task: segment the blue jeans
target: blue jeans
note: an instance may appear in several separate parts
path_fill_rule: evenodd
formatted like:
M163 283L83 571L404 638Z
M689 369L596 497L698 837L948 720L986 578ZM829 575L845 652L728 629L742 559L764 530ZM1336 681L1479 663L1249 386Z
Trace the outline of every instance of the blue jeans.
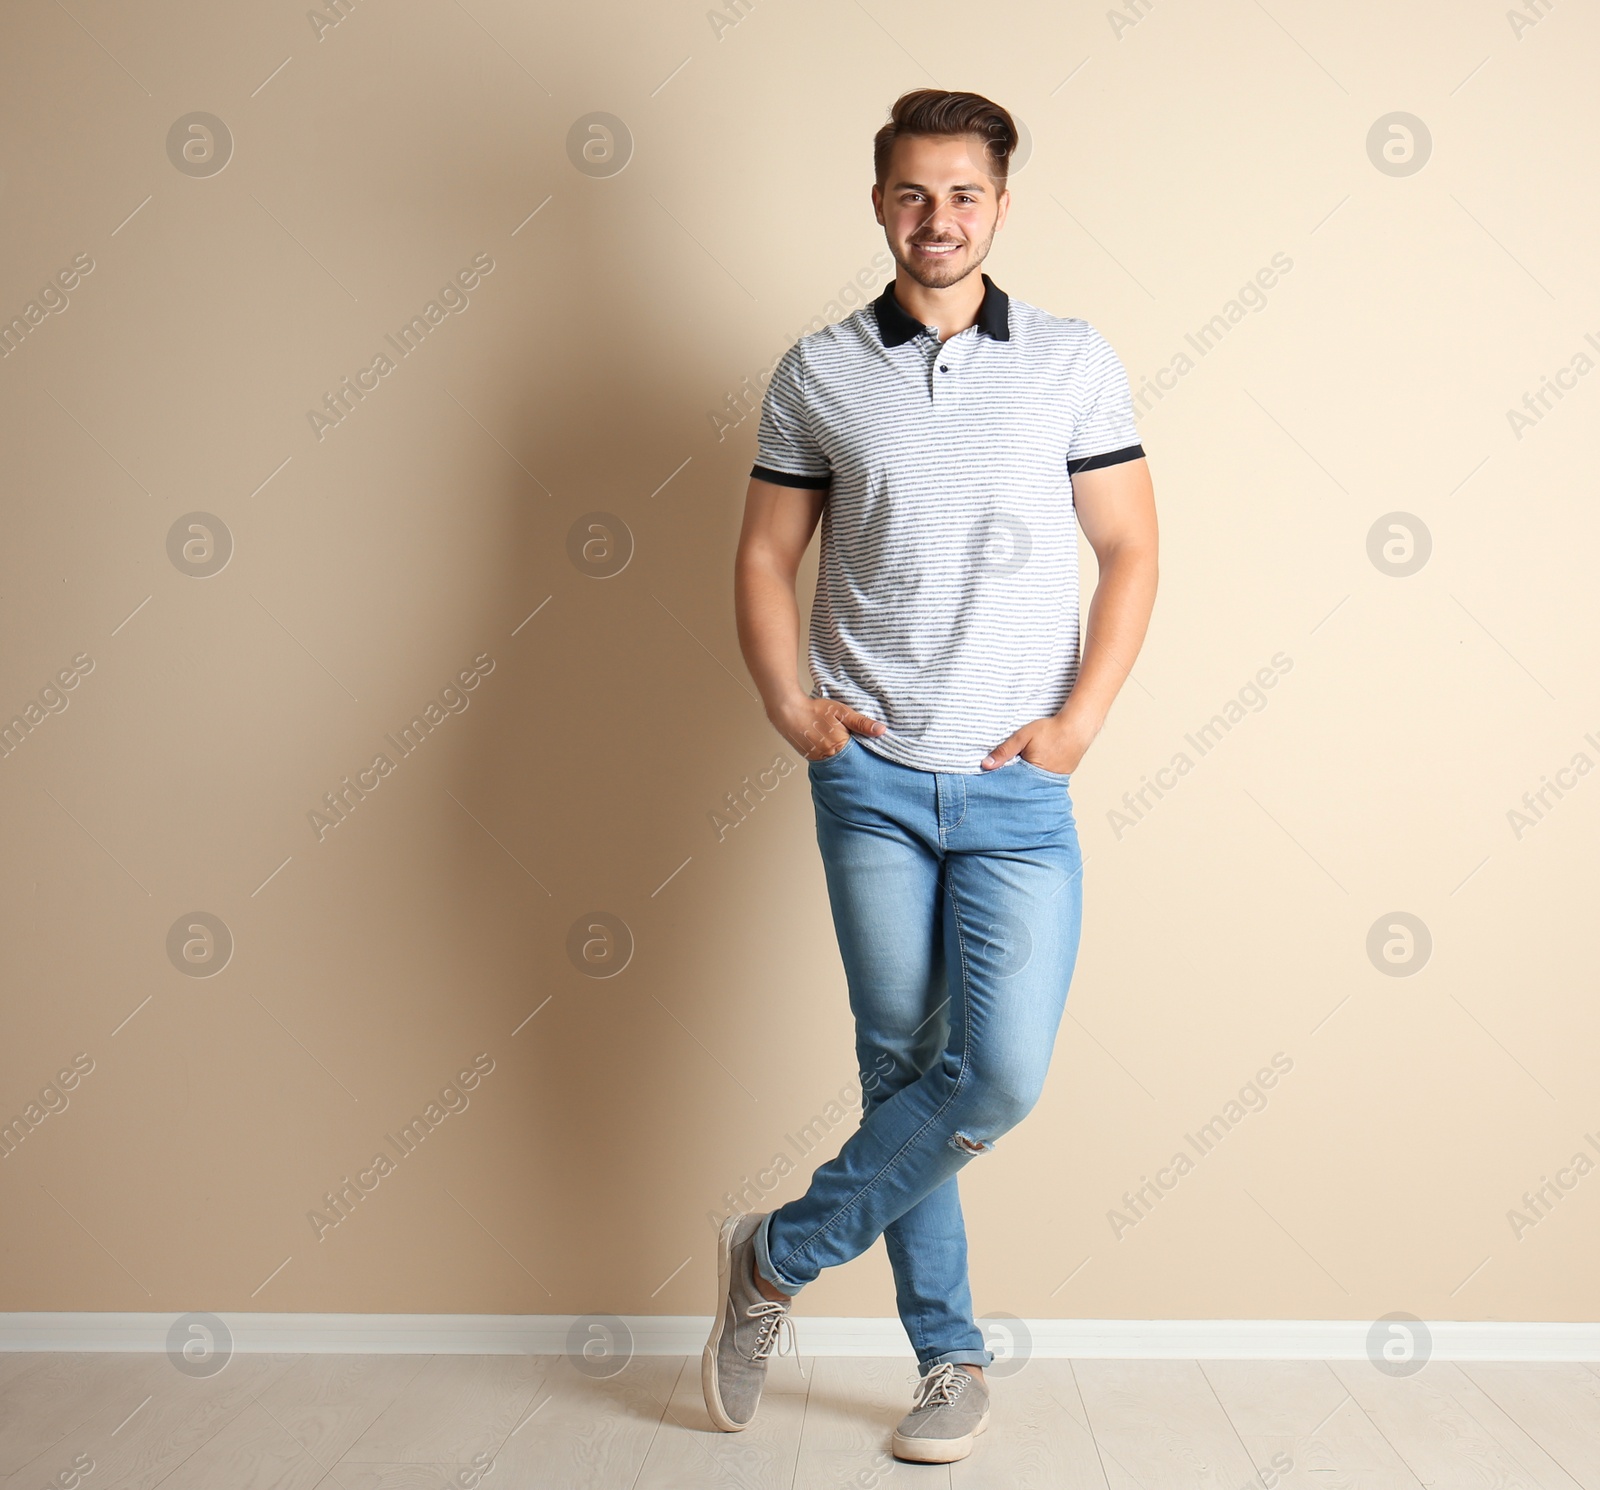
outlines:
M925 772L887 760L853 735L841 752L808 766L821 851L853 1015L863 1091L863 1121L835 1158L817 1169L805 1194L771 1212L755 1235L757 1269L774 1287L791 1296L829 1267L858 1256L883 1234L896 1283L898 1310L923 1374L941 1361L987 1365L994 1360L973 1317L957 1172L1028 1114L1041 1092L1075 964L1081 928L1081 856L1066 777L1020 759L983 774Z

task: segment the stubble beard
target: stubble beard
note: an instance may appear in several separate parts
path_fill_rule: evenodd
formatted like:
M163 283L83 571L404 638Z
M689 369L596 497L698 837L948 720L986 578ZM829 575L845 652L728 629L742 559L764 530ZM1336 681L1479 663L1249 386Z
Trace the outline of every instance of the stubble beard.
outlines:
M992 230L980 246L967 245L966 251L952 256L949 261L920 262L913 258L894 253L897 264L918 284L929 289L941 289L950 287L981 267L990 250L994 234Z

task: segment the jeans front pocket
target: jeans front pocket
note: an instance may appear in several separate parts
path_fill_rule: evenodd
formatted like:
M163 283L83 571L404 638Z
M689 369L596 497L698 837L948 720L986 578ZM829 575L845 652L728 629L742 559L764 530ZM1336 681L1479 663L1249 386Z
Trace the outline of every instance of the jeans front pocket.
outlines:
M808 768L814 770L820 767L827 767L850 751L857 744L855 735L851 734L842 748L828 756L818 759L807 759Z
M1069 782L1071 778L1071 773L1058 773L1039 766L1020 755L1013 758L1019 763L1048 780L1064 784Z

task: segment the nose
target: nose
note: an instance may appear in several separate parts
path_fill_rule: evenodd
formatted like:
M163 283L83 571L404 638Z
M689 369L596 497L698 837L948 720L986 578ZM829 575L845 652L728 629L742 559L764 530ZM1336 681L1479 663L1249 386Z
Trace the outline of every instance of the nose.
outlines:
M949 214L943 208L935 207L916 233L918 240L940 242L960 242L961 236Z

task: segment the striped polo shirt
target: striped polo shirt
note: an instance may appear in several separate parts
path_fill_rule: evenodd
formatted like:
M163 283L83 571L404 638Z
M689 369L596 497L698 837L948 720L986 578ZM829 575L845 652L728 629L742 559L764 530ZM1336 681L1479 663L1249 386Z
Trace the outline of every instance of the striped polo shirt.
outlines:
M985 292L976 324L944 340L898 305L891 281L873 303L795 343L778 361L763 399L752 477L779 485L826 490L817 586L808 638L814 697L837 700L888 726L885 734L856 741L895 762L926 771L978 774L982 759L1022 724L1060 711L1077 678L1080 647L1078 537L1070 474L1142 457L1126 372L1108 342L1084 319L1059 317L1009 296L982 273Z

